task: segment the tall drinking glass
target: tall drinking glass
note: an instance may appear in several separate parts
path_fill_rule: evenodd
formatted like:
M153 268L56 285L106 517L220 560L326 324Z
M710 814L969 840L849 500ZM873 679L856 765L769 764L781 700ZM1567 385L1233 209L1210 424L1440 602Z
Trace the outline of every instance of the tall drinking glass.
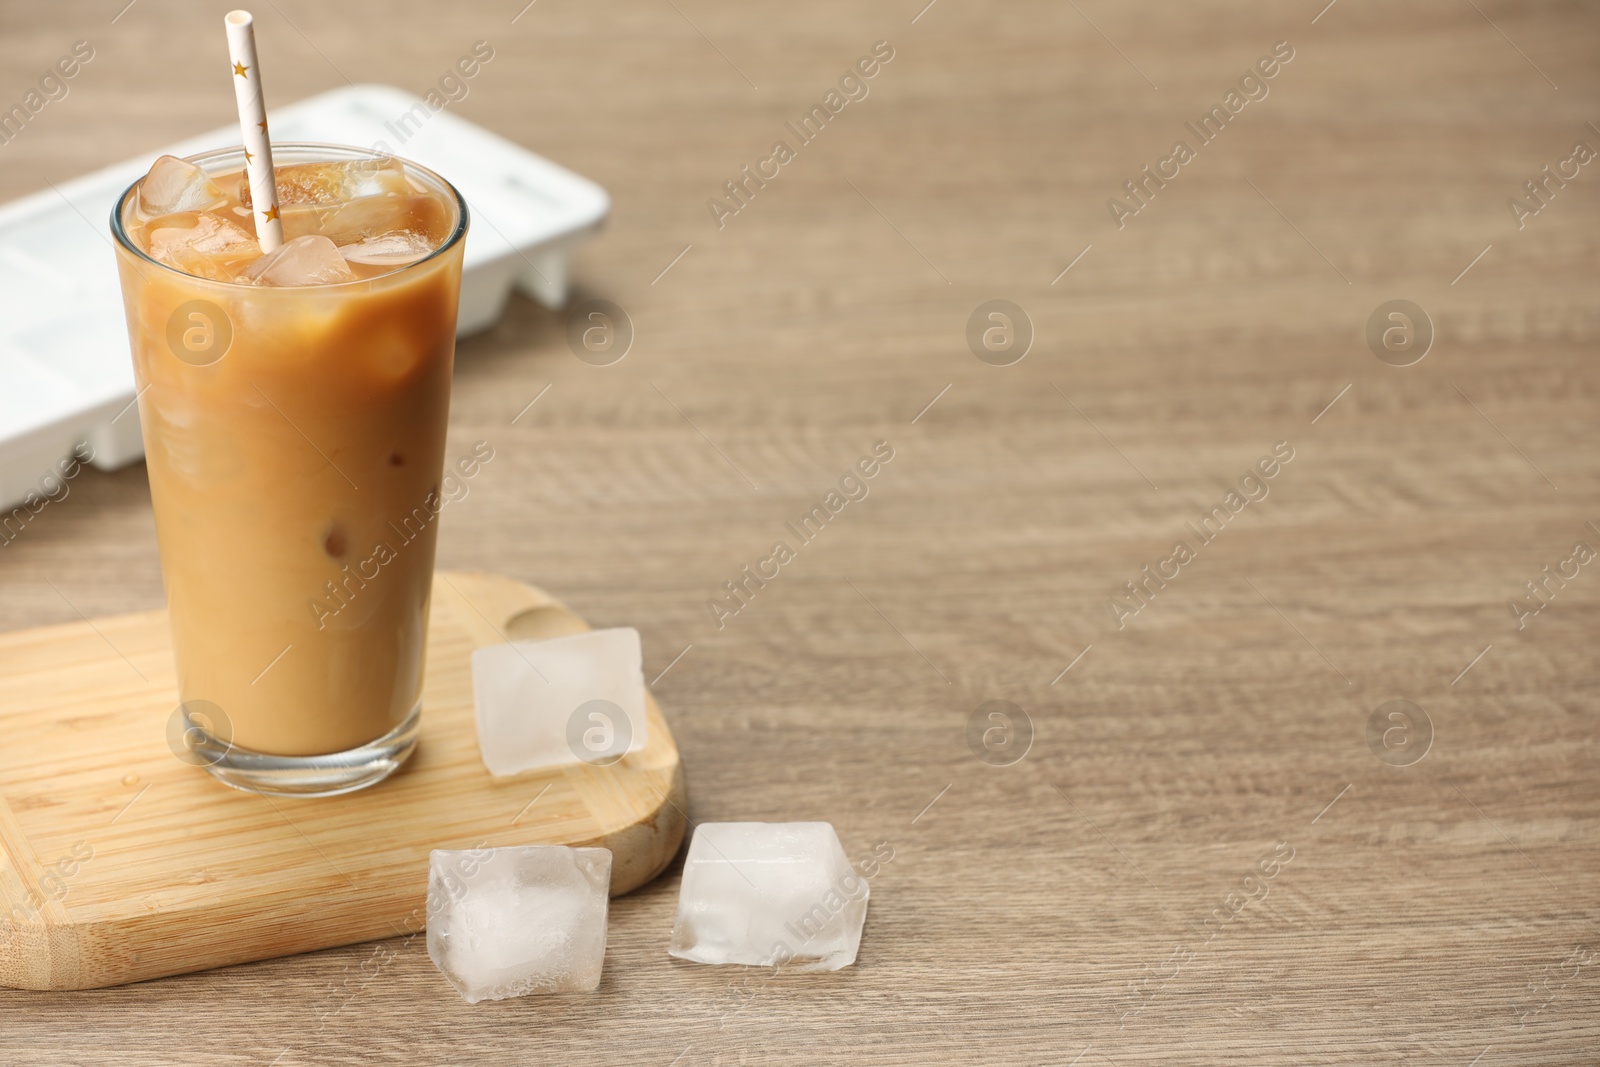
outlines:
M190 157L228 198L207 212L222 221L194 221L195 211L155 220L141 205L138 182L121 197L112 219L138 391L138 403L169 610L181 705L174 722L191 757L228 785L269 794L316 796L358 790L393 773L416 745L467 211L456 189L428 169L354 148L286 143L272 148L281 191L287 167L306 175L306 200L280 194L286 235L362 239L352 279L312 284L255 284L226 254L236 226L254 232L242 190L243 148ZM345 201L316 185L324 171L356 192L381 195ZM400 212L411 231L383 234L384 212Z

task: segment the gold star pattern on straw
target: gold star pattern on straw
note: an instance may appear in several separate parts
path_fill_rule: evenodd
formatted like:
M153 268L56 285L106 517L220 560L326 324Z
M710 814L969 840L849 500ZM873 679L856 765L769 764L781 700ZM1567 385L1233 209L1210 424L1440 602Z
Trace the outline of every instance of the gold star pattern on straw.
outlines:
M253 161L253 154L249 152L249 150L245 148L244 153L246 159L247 165Z
M247 77L248 67L236 62L233 67L233 72L236 76Z
M270 207L267 211L263 213L263 218L269 221L275 221L279 219L279 214L278 207L275 205Z
M267 123L265 119L257 124L265 135L267 132Z

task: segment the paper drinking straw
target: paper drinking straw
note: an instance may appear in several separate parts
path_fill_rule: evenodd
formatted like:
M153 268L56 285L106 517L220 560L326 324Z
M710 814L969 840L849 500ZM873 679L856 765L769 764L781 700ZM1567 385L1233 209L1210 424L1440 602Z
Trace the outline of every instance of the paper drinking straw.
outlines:
M245 10L233 10L224 17L232 70L232 76L240 122L257 239L264 254L272 252L283 243L283 238L268 129L253 29L253 16Z

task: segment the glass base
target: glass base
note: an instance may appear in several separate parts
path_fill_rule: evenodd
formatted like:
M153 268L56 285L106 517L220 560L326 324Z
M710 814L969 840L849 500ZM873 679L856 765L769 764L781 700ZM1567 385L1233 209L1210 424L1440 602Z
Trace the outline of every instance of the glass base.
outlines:
M414 750L418 739L421 707L420 702L400 726L370 743L344 752L310 756L276 756L255 752L215 739L191 720L185 725L202 738L190 747L198 763L222 783L244 791L283 797L323 797L352 792L378 783L398 769Z

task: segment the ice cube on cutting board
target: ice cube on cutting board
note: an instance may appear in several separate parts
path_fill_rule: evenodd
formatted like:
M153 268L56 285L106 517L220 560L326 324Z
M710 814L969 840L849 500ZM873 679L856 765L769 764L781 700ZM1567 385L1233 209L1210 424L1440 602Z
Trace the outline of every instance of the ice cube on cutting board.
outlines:
M492 775L509 775L540 767L583 762L604 766L644 747L646 740L645 690L639 633L634 628L613 628L541 640L525 640L479 648L471 655L478 742L484 763Z
M707 964L781 965L796 971L834 971L855 962L866 914L869 894L867 880L854 871L830 823L707 822L696 827L683 870L677 911L669 953L674 957Z
M592 991L599 986L604 956L612 853L607 849L542 845L431 851L427 908L427 944L430 958L468 1003L547 993Z

